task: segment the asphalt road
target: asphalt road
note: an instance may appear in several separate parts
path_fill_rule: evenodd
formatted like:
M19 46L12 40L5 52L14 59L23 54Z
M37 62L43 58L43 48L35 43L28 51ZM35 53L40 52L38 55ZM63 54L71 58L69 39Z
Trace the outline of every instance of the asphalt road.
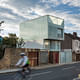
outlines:
M30 76L30 80L72 80L78 77L78 74L80 74L80 63L74 63L76 64L71 64L67 65L54 67L43 69L36 70L32 70L32 74ZM8 73L6 74L0 74L0 80L15 80L13 78L15 77L15 73ZM80 79L76 79L79 80L80 80ZM27 79L26 78L26 80L27 80Z

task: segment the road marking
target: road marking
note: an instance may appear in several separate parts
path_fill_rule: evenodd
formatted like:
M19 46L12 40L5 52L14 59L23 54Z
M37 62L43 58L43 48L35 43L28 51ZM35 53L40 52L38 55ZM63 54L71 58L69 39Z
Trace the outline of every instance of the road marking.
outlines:
M72 80L80 80L80 78L75 78Z
M80 80L80 74L78 74L78 77L73 79L74 80Z
M30 76L38 76L39 75L51 73L53 71L46 71L48 72L38 73L33 74Z
M76 67L74 66L70 67L64 68L61 70L66 70Z
M37 76L50 73L53 71L46 71L48 72L39 73L31 74L29 79L27 80L32 80L34 76Z
M1 69L0 74L3 73L5 73L14 72L22 70L20 68L18 69L14 69L2 70Z

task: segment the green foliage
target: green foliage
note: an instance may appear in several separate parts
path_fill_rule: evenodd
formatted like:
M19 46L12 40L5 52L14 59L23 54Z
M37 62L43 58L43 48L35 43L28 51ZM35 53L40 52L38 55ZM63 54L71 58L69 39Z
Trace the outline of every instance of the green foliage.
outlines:
M9 37L3 37L2 43L0 45L0 58L1 60L4 55L5 48L16 48L16 45L18 41L18 36L17 38L16 34L9 34Z
M8 48L16 48L16 44L18 39L16 35L17 34L9 34L9 37L4 37L3 40L3 45L7 46L5 47Z
M20 38L17 43L17 47L19 48L23 47L25 43L24 42L23 38Z

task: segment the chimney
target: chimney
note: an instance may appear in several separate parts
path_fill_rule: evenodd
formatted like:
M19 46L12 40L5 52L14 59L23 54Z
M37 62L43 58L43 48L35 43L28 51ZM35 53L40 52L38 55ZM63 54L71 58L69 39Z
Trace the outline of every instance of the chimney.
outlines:
M75 38L77 37L77 32L73 32L74 39Z

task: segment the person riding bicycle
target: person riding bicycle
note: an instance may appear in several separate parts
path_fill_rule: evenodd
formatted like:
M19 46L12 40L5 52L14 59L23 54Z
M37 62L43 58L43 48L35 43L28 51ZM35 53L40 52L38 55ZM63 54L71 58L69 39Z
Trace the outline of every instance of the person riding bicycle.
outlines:
M24 54L26 53L20 53L21 59L19 59L19 60L16 65L16 66L20 66L22 69L23 75L25 71L28 70L30 74L31 70L29 67L29 63L30 64L28 57Z

